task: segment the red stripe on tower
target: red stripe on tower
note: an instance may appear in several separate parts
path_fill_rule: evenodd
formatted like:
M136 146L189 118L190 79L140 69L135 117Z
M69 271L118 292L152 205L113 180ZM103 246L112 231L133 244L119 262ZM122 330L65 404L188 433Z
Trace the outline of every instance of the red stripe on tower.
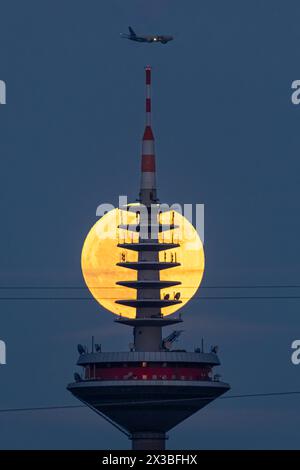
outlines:
M153 155L144 155L142 161L142 172L155 172L155 156Z
M146 125L143 137L142 148L142 160L141 169L142 173L141 182L141 202L146 205L156 201L156 189L155 164L154 137L151 126L151 67L147 66L145 69L146 75L146 109L145 107L146 115Z
M150 98L146 98L146 113L149 113L147 112L151 113L151 100Z
M143 141L149 140L147 141L153 141L154 143L154 138L152 130L150 126L146 126L143 137Z
M150 66L146 66L145 70L146 72L146 85L151 85L151 68Z

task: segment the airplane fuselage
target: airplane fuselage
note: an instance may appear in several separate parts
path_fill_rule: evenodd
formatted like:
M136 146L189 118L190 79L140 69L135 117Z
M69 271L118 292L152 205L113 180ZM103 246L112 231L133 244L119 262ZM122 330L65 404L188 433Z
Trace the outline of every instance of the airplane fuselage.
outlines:
M172 36L162 36L158 35L152 36L142 36L122 34L121 36L125 38L136 42L149 43L156 43L154 42L165 44L170 41L174 39Z

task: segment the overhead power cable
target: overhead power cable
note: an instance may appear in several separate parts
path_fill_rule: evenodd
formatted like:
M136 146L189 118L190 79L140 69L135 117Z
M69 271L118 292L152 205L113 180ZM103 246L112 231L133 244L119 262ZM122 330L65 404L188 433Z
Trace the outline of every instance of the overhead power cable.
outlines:
M290 295L282 296L275 296L269 295L267 296L200 296L184 297L180 297L180 300L299 300L300 296L294 296ZM101 297L97 298L95 297L46 297L39 296L35 297L0 297L0 301L64 301L75 301L114 300L120 300L120 297Z
M292 289L300 289L300 284L296 284L278 285L274 284L262 285L256 285L250 284L252 285L208 285L200 286L201 290L206 289ZM30 285L10 286L12 285L4 286L0 286L0 290L88 290L87 286L36 286ZM89 289L122 289L122 286L113 285L111 286L93 286ZM186 288L194 289L196 286L183 286Z
M54 406L49 406L14 408L4 408L0 409L0 413L23 412L47 411L69 409L84 408L88 407L85 405L52 405ZM241 399L256 398L279 397L293 395L300 395L300 390L294 391L273 392L263 393L259 393L243 394L223 396L217 399L219 400L230 399ZM195 398L172 399L149 401L148 400L134 401L123 402L119 404L113 402L109 402L105 403L106 406L135 405L142 405L156 403L181 402L189 401L202 400L211 400L212 397L193 397Z

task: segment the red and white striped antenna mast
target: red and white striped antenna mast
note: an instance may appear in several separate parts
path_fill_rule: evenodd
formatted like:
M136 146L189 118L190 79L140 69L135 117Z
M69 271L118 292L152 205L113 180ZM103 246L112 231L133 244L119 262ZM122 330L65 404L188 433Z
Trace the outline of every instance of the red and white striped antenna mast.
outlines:
M156 171L155 160L154 137L151 125L151 111L152 107L151 98L151 74L152 70L150 66L145 66L146 100L146 118L145 129L142 142L141 180L140 197L141 203L147 206L157 202L156 187Z

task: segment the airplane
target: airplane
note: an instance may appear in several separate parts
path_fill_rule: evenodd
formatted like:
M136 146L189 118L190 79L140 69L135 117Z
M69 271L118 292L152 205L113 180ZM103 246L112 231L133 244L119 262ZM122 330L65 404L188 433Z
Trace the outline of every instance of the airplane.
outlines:
M144 42L148 43L159 42L163 44L165 44L174 39L173 36L167 35L160 35L142 36L138 36L130 26L128 28L130 34L122 33L120 33L121 37L134 41L139 42Z

